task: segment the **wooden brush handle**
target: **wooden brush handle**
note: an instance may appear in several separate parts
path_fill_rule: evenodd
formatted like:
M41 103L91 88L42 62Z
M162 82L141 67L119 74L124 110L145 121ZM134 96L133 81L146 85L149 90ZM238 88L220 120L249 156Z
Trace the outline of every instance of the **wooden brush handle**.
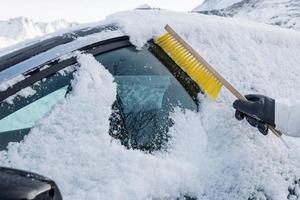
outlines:
M185 47L190 53L204 65L207 70L211 73L228 89L236 98L244 100L248 100L237 90L224 78L201 56L184 40L168 25L166 25L164 29L168 32Z
M196 50L195 50L184 40L168 25L166 25L164 29L168 32L182 45L197 59L204 65L206 69L218 79L222 84L225 87L238 99L243 100L247 100L237 89L220 74L202 57L198 54ZM278 137L282 136L282 133L278 130L273 127L274 126L268 125L268 128Z

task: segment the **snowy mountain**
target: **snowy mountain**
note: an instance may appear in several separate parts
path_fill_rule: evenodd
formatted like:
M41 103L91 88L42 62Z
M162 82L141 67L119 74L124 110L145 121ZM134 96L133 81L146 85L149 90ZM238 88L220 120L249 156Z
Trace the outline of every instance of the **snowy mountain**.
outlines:
M230 6L241 1L242 0L205 0L203 3L194 9L196 11L202 11L213 10L222 9Z
M219 16L233 17L245 19L252 20L273 25L277 25L285 28L289 28L293 29L300 30L300 0L230 0L206 0L204 3L193 10L195 12L200 12L206 14L221 15Z
M78 24L74 23L70 23L64 20L59 20L48 23L42 22L36 22L28 18L24 17L20 17L16 18L13 18L6 21L0 21L0 48L6 47L24 40L33 38L39 36L45 35L45 34L54 32L61 29L71 27L72 27Z

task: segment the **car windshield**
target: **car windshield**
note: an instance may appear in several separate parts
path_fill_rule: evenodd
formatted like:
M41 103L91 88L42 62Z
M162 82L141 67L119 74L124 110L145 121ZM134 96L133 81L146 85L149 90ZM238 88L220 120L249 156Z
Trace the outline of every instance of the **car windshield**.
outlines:
M110 130L109 134L115 138L120 139L122 143L129 148L138 148L144 150L150 150L160 149L168 139L168 129L174 124L169 116L176 106L184 109L197 110L196 98L199 91L193 84L188 76L182 71L178 67L160 48L153 44L148 44L141 50L137 50L131 46L117 49L94 56L114 77L117 87L117 96L115 101L112 106L112 113L110 119ZM20 141L27 134L34 125L36 121L46 115L54 105L64 98L68 92L72 90L70 82L71 82L73 70L66 73L58 73L44 79L37 84L24 89L28 94L32 89L34 94L28 95L15 95L7 99L0 103L0 149L6 148L8 142L15 141Z
M133 148L137 148L145 150L160 149L168 138L167 132L169 128L173 123L169 116L170 112L177 106L185 109L196 110L197 106L195 102L188 92L174 76L166 66L158 59L153 55L156 53L162 54L156 46L149 45L139 51L132 47L123 48L96 56L95 57L101 64L105 66L114 77L118 87L118 95L117 100L113 106L114 112L111 121L111 134L115 137L120 138L125 145ZM181 78L185 79L182 73Z

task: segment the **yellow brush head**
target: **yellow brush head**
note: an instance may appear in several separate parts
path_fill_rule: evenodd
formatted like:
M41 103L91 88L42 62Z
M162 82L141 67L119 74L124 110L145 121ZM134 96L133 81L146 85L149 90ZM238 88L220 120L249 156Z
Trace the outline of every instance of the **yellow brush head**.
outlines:
M175 63L179 66L198 84L211 98L215 100L218 96L223 86L219 80L211 73L207 69L203 63L202 63L191 54L188 49L187 49L169 33L167 33L162 36L155 39L156 44L158 44L172 59Z

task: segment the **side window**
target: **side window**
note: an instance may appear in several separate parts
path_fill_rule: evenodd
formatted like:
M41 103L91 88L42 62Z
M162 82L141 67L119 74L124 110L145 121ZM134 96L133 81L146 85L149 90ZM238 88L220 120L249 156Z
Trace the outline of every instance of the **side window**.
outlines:
M14 95L9 97L0 103L0 150L4 150L9 142L17 142L23 139L24 135L26 135L34 125L36 121L40 119L48 113L54 105L55 105L65 97L67 92L70 90L70 84L72 77L72 70L68 72L59 72L34 84L33 86L29 86Z
M65 95L67 90L67 86L65 86L41 98L15 112L0 120L0 133L3 132L12 131L16 130L29 128L33 126L36 121L41 118L47 113L48 113L55 104L59 101L63 99Z

